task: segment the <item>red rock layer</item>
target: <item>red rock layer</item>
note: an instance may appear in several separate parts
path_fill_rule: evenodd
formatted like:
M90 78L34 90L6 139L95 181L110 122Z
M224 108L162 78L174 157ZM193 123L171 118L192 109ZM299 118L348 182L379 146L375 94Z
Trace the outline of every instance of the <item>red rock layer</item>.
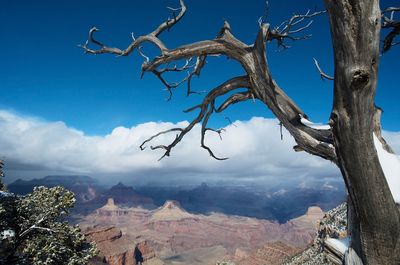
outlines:
M156 256L154 251L146 241L137 242L122 234L121 230L115 227L109 227L87 232L85 234L89 241L93 241L95 242L100 253L98 258L93 260L92 264L99 264L99 257L104 262L110 265L137 265L152 259Z

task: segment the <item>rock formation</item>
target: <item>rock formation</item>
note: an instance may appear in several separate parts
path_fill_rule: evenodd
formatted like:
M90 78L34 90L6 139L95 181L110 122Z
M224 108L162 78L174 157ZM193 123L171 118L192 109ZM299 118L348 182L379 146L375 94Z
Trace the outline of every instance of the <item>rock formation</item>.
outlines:
M250 253L246 253L242 251L236 251L233 259L236 264L245 265L262 265L266 264L271 265L277 265L281 264L287 259L302 251L303 248L298 247L283 243L283 242L278 241L266 244L261 248L257 249L257 250Z
M185 219L195 218L195 216L189 213L183 209L178 201L174 201L170 200L172 201L166 201L164 205L161 207L152 212L151 218L149 219L153 222L162 221L176 221L180 220Z
M107 202L104 206L97 210L100 212L103 211L115 211L119 210L119 207L115 205L114 200L113 198L108 198Z
M134 206L145 205L143 206L149 205L153 206L153 201L151 198L142 196L136 193L133 187L124 185L123 183L119 182L119 183L115 185L101 195L100 198L104 199L107 198L112 197L118 205Z
M122 234L121 230L115 227L109 227L107 228L94 229L85 233L85 234L89 241L93 241L95 242L100 253L91 263L91 265L105 263L111 265L137 265L163 264L160 260L156 258L156 254L147 241L138 241L130 237Z
M284 224L253 218L220 214L200 215L193 214L184 210L177 201L166 201L163 206L151 211L137 208L122 208L115 205L114 200L109 199L106 205L100 208L94 213L86 217L80 226L87 227L96 225L103 226L115 225L119 227L126 233L126 237L135 238L146 240L147 244L153 248L156 255L164 260L171 260L176 259L183 260L181 264L185 264L195 256L207 249L208 253L225 253L230 260L235 259L240 264L252 265L271 264L277 264L289 256L300 251L313 242L317 220L323 216L322 210L316 207L310 208L304 216L292 220ZM113 248L112 250L119 255L113 258L118 260L129 259L134 252L129 252L127 248L119 252ZM217 257L208 256L201 254L206 265ZM111 246L105 244L102 251L110 252ZM226 251L213 251L214 247ZM122 242L123 236L117 240ZM112 260L110 254L108 260ZM124 244L116 243L123 246Z
M342 264L342 260L344 255L343 250L339 251L335 246L330 243L332 239L336 240L345 239L347 226L347 207L346 203L343 203L326 213L318 225L318 230L313 245L308 248L304 251L293 257L284 263L284 265L301 265L305 264L310 265L338 265Z

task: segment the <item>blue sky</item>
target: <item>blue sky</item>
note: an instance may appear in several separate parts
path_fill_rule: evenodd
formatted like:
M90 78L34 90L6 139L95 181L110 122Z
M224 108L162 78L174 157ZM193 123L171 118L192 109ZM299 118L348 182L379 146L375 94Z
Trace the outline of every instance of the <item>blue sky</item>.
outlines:
M131 1L113 1L99 1L7 1L0 10L1 55L0 60L1 108L41 117L50 121L62 121L89 134L102 135L121 125L130 126L147 121L161 120L174 122L191 118L180 111L200 101L200 97L185 98L185 86L178 90L173 100L166 103L167 94L157 79L148 73L141 81L139 75L142 58L136 55L124 59L113 56L96 56L84 55L77 45L86 41L88 29L94 25L101 29L97 37L110 45L125 47L130 41L130 32L138 35L148 33L169 15L168 6L177 7L177 1L167 0ZM332 73L332 56L327 18L323 16L316 19L308 33L314 34L313 39L294 43L292 48L283 52L276 52L276 43L270 43L268 58L275 79L315 121L325 122L329 116L332 99L332 83L320 79L312 63L312 57L317 57L326 72ZM171 47L199 40L213 38L221 26L224 18L229 21L233 31L239 38L248 43L253 41L257 32L257 18L264 14L265 4L264 0L240 1L200 1L186 0L188 11L184 19L173 30L162 35L162 39ZM398 48L382 58L377 103L384 108L384 127L389 130L399 130L400 109L396 106L400 94L395 77L400 64ZM235 63L222 58L211 58L200 79L195 80L194 87L200 90L210 88L243 71ZM323 9L323 1L282 1L270 0L269 22L275 26L295 12L305 12L307 8ZM263 106L255 104L244 104L234 107L230 112L214 119L221 127L227 114L233 119L247 119L253 116L271 117L271 113ZM390 1L383 1L383 5L390 5Z
M120 58L110 55L95 56L85 55L77 45L85 42L89 28L93 26L101 28L96 37L111 46L125 47L131 42L131 31L137 36L149 33L170 15L167 6L178 7L178 1L166 0L131 1L120 0L112 1L42 1L17 0L4 2L0 11L0 63L0 109L24 119L53 124L60 122L70 129L74 128L86 136L110 136L116 127L130 128L148 122L177 122L191 119L190 115L185 114L181 111L201 101L201 97L195 94L187 99L185 86L177 90L172 100L166 101L168 95L159 81L149 73L143 79L139 79L142 58L135 53L128 57ZM332 104L332 82L321 80L312 62L313 57L317 58L326 73L333 73L332 54L329 28L326 15L316 18L308 33L313 33L312 39L292 43L292 48L279 53L275 43L270 43L267 48L270 68L276 81L315 122L326 122L329 116ZM170 48L195 41L214 38L225 18L230 23L233 33L240 39L249 44L254 41L258 28L257 19L265 13L265 0L237 1L206 1L185 0L188 10L183 20L170 31L161 35L162 39ZM379 75L377 104L384 109L383 122L384 129L391 131L400 131L398 100L400 96L397 77L400 66L400 48L395 48L382 58ZM222 57L209 59L200 78L193 81L193 88L199 90L210 89L231 77L242 74L242 69L231 60ZM270 0L268 20L273 26L288 18L295 12L303 13L310 9L323 9L323 1L286 1ZM273 118L268 109L259 103L248 102L233 107L225 113L214 117L212 123L217 127L228 125L226 115L232 120L250 120L253 116ZM396 1L382 1L382 6L393 6ZM154 52L153 48L145 47L145 51L150 54Z

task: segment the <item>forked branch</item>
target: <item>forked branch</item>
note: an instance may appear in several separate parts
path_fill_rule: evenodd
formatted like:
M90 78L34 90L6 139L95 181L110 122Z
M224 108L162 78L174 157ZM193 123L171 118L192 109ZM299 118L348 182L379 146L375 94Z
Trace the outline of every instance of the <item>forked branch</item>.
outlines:
M326 13L326 10L313 12L309 10L304 14L297 14L293 15L290 19L283 21L280 25L273 28L268 36L268 40L277 40L279 50L280 49L286 49L291 47L285 43L285 40L289 40L294 41L307 39L311 37L311 34L308 34L300 36L295 35L307 29L311 26L313 22L312 18L320 15Z
M237 39L232 33L229 23L225 21L223 26L219 31L215 39L195 42L172 49L168 49L158 37L162 32L176 24L183 16L186 10L184 3L180 0L181 7L177 9L171 9L174 13L179 10L179 14L169 19L148 35L141 36L133 39L132 43L125 49L111 48L92 37L97 28L92 28L89 32L89 39L82 47L88 54L98 54L107 53L125 56L137 48L144 59L142 66L142 72L151 72L157 77L170 93L171 99L173 89L187 82L187 95L195 93L191 88L191 81L194 76L199 76L206 63L206 57L211 56L218 56L222 55L237 61L243 68L246 73L244 76L235 77L208 92L201 103L184 112L199 110L198 114L186 127L170 129L159 133L144 141L140 148L145 150L145 145L162 135L176 132L175 138L169 145L150 146L151 149L161 149L165 151L160 159L170 155L171 151L196 124L201 124L201 147L207 150L210 155L219 160L227 159L217 157L205 143L205 135L207 131L217 132L220 137L222 131L206 127L212 115L226 110L231 105L251 99L259 100L268 106L280 121L280 123L293 135L300 149L335 162L337 158L332 144L332 135L330 130L318 130L307 126L301 123L298 115L306 116L302 110L279 87L271 76L266 59L266 47L268 41L277 40L280 47L289 48L283 41L288 40L298 40L307 38L311 35L299 36L295 35L308 29L312 23L310 19L326 12L325 11L311 12L301 15L295 15L278 26L271 30L269 24L261 23L258 35L253 45L248 45ZM145 55L139 47L145 42L149 42L160 48L160 54L152 59ZM162 75L169 72L187 72L186 76L177 82L170 82ZM224 96L230 94L219 107L215 107L216 99ZM96 50L89 48L89 42L100 48ZM175 64L181 60L185 62L181 67ZM192 58L196 58L196 63L192 63Z
M57 232L56 231L49 228L44 227L40 226L46 219L47 216L46 215L42 217L32 225L30 227L23 231L19 234L19 238L22 238L26 236L30 233L35 230L40 230L45 231L51 233Z
M390 50L392 46L394 46L400 43L400 42L396 42L395 39L399 34L400 36L400 21L398 17L396 19L396 15L400 14L400 7L389 7L382 11L382 28L385 29L389 29L390 31L385 37L383 41L383 50L382 52L384 53Z
M219 86L211 90L204 98L202 103L191 108L184 112L190 112L199 109L199 114L189 124L189 125L183 128L173 128L156 134L143 142L140 146L141 150L145 150L145 145L154 139L162 135L167 134L173 132L177 132L175 139L168 145L164 145L150 146L151 150L161 149L165 150L164 154L160 157L159 161L166 156L169 156L172 149L174 147L182 140L185 135L193 129L195 125L200 123L202 124L201 131L201 147L207 150L210 155L214 158L218 160L224 160L227 158L220 158L215 155L210 148L206 145L204 140L206 131L210 130L216 132L220 135L221 130L217 130L206 127L208 123L210 117L214 111L215 100L220 97L226 94L239 88L246 88L250 87L249 78L246 76L241 76L230 79Z
M93 54L100 54L107 53L114 54L122 56L126 56L130 54L134 50L138 48L142 43L147 42L153 43L155 45L163 52L167 50L166 46L164 44L158 37L160 34L166 30L170 30L175 24L179 22L184 15L186 11L186 7L183 0L179 0L180 4L180 8L172 9L173 13L173 17L168 19L157 27L154 31L146 35L136 38L132 38L133 40L131 44L127 48L123 50L113 47L109 47L94 38L94 33L100 30L94 27L89 30L89 36L87 40L84 45L80 45L86 53ZM99 49L92 49L88 47L89 43L92 43L100 47ZM177 15L174 13L179 9L179 14Z

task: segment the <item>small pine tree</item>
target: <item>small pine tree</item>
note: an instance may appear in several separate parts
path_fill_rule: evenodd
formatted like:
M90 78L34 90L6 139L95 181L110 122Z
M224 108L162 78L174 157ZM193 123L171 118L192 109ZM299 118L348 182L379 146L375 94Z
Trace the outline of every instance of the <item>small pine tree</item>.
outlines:
M45 265L56 265L60 264L75 265L80 265L87 264L90 259L97 255L97 248L91 243L87 243L78 226L70 226L63 218L68 214L68 210L73 207L75 200L73 193L60 186L51 188L43 187L36 187L33 192L23 197L17 196L11 193L1 191L0 198L0 264L15 264L22 265L26 264ZM2 167L4 163L0 162L0 173L3 177ZM5 188L0 178L0 184L3 190Z

